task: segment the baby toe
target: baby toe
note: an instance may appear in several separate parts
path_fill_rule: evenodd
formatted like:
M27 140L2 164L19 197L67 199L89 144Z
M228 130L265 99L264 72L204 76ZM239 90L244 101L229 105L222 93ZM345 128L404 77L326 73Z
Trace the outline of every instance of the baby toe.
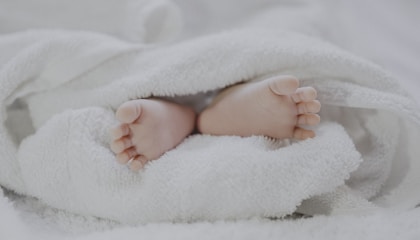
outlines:
M298 88L295 93L291 95L292 98L295 103L306 102L315 100L317 97L317 91L312 87L300 87L302 88Z
M298 89L299 85L299 81L296 77L292 76L285 75L283 76L278 76L268 79L269 87L271 91L277 95L288 95L293 93Z
M145 156L141 155L139 155L132 160L130 164L130 169L134 171L138 171L143 168L148 161L148 160Z
M305 102L301 102L297 104L298 114L314 113L318 113L320 111L321 105L319 101L317 100L312 100L314 101Z
M141 101L136 100L132 100L124 103L118 108L116 113L116 117L120 122L129 124L135 122L133 121L137 120L141 113Z
M134 147L130 147L132 148L127 149L122 152L117 154L116 157L119 163L124 164L128 163L132 158L137 156L138 154Z
M296 127L294 130L293 134L293 138L300 140L302 140L315 137L315 132L311 130L304 129L299 127Z
M115 153L120 153L124 151L124 150L129 148L133 146L133 144L130 137L123 137L119 139L113 142L112 142L110 146L112 151Z
M119 139L125 136L129 135L130 131L130 129L128 125L126 124L120 124L110 129L110 133L112 138L115 139Z
M297 125L306 125L313 126L319 124L320 120L320 116L317 114L307 113L309 114L303 114L299 115L297 121Z

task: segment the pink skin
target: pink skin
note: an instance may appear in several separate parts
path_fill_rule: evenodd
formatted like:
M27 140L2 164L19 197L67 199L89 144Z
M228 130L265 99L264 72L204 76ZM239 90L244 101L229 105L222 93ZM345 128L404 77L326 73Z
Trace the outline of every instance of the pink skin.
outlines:
M136 171L142 168L148 161L157 159L164 153L178 145L181 141L193 131L195 123L195 112L190 108L162 100L154 99L139 99L126 102L119 107L116 113L116 118L122 123L111 129L111 133L113 140L111 144L111 149L116 155L118 161L122 164L127 164L131 159L130 166L131 169Z
M258 82L244 83L230 87L221 92L207 108L198 116L197 127L201 133L215 135L233 135L242 136L263 135L279 139L291 138L302 139L315 137L314 131L302 128L302 125L316 126L321 121L318 114L321 104L316 99L316 90L311 87L299 87L299 82L296 78L289 76L279 76ZM118 161L123 164L129 163L131 169L136 171L142 168L147 162L158 158L167 151L174 148L187 136L192 132L195 126L196 115L191 108L166 101L157 99L139 99L126 102L117 109L116 118L122 123L111 129L112 138L111 149L116 155Z
M316 100L317 93L315 89L311 87L303 87L299 88L299 81L295 78L291 76L278 76L257 82L253 82L236 85L225 90L216 97L211 105L206 108L200 115L197 122L198 128L201 133L216 135L236 135L245 137L255 135L262 135L278 139L293 138L302 140L303 139L315 137L315 132L300 127L304 125L314 126L320 123L320 118L318 114L321 106L320 102Z

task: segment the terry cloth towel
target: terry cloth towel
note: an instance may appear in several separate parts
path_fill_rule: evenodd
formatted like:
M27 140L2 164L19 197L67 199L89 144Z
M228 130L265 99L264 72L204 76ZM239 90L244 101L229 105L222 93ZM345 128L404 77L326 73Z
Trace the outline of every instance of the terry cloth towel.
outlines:
M417 106L398 85L397 81L379 67L323 41L294 32L247 28L219 33L168 45L154 45L136 44L99 33L80 31L46 31L36 30L3 35L1 39L0 98L0 149L1 153L0 184L21 194L35 197L52 207L87 216L94 216L131 224L161 221L178 221L234 219L257 217L283 217L297 210L309 214L321 213L326 214L364 211L380 206L410 208L420 200L415 194L413 180L419 171L418 164L410 155L416 151L416 147L406 143L418 137L420 118ZM198 94L220 89L242 81L258 81L263 78L282 74L294 75L300 79L303 86L314 86L323 105L321 125L316 128L317 138L301 141L280 141L258 136L249 137L193 135L157 160L150 162L140 173L133 173L125 166L119 165L109 147L108 129L115 124L114 111L119 105L128 100L153 96L174 98ZM398 198L400 192L413 193L403 201ZM413 165L409 168L400 167L409 163Z

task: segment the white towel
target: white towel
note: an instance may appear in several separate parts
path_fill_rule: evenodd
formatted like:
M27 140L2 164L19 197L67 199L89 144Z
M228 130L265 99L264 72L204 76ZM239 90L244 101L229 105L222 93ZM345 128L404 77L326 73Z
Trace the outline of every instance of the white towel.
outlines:
M300 206L300 211L307 213L331 213L356 212L371 207L369 200L382 197L382 205L401 206L402 201L386 195L393 189L413 190L412 186L401 179L415 175L418 168L412 168L411 172L400 170L398 161L409 163L410 158L404 155L416 151L414 146L402 144L410 137L417 137L420 121L418 108L399 86L396 80L379 67L323 41L297 33L277 30L262 30L255 27L209 35L175 44L151 46L131 43L98 33L79 31L32 31L10 34L0 39L0 51L5 53L1 59L0 80L1 102L1 153L0 184L25 195L36 197L50 206L88 216L95 216L132 224L145 222L238 219L254 217L281 217L292 213ZM143 171L135 173L118 164L109 148L108 128L116 123L113 112L120 104L128 100L152 96L172 97L178 95L190 95L222 88L241 81L255 81L275 74L292 74L302 80L302 85L311 85L317 88L323 106L322 115L323 123L316 130L317 138L299 142L275 141L262 137L221 137L198 135L192 136L157 160L149 163ZM413 207L420 199L412 197L404 204L406 208ZM33 123L33 128L21 129L20 121ZM413 127L408 130L406 121L410 121ZM400 177L389 180L397 171Z

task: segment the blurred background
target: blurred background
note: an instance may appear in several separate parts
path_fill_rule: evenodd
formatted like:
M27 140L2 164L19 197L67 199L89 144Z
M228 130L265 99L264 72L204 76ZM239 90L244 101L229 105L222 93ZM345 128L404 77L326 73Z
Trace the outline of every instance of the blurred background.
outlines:
M0 33L5 34L34 28L92 30L114 35L133 41L140 41L157 42L170 40L174 41L219 31L248 22L254 25L253 19L262 14L269 16L267 12L284 15L284 22L272 22L268 16L261 25L268 25L295 30L320 37L382 66L398 78L407 91L420 103L420 13L420 0L372 0L368 1L360 0L347 1L343 0L319 0L315 1L305 0L215 0L156 0L152 1L142 0L6 0L0 0ZM173 28L172 36L161 36L150 39L143 39L146 31L150 36L155 26L147 26L147 19L136 19L136 11L148 11L161 12L155 16L167 16L171 14L168 28ZM177 9L179 14L174 14L173 9ZM142 22L144 26L132 24ZM95 16L93 21L91 16Z

